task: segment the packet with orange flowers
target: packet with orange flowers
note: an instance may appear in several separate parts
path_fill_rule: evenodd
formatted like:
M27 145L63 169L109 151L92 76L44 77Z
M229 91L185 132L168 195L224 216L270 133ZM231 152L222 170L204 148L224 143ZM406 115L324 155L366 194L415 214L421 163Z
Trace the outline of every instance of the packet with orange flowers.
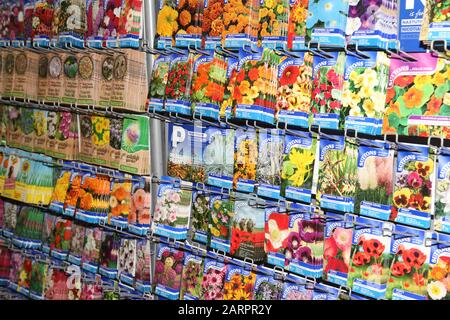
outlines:
M431 247L429 270L427 285L427 294L428 300L450 300L450 291L448 287L448 281L450 274L450 257L449 250L450 236L448 235L433 233L432 236L432 241L438 240L442 243L435 242Z
M51 250L51 256L57 259L61 260L65 260L67 256L70 249L71 240L72 236L72 221L61 217L57 217L54 226L52 233L52 240L50 244Z
M219 191L221 189L212 187L210 191L214 192L210 195L210 205L211 211L209 227L210 234L211 234L209 246L213 249L219 250L226 253L230 252L231 226L231 221L234 214L234 200L230 197L226 195L222 195L218 193L213 193Z
M237 86L236 82L236 78L238 71L239 57L228 57L227 60L226 78L224 86L225 88L222 101L220 104L220 109L219 114L221 118L230 118L236 101L234 99L234 90Z
M450 234L450 163L450 148L441 148L437 157L436 180L435 204L434 225L434 230Z
M178 13L177 23L178 21L179 28L175 36L175 47L194 47L199 48L201 45L202 37L202 24L204 4L204 0L177 0L176 9Z
M128 216L128 231L134 234L141 235L146 235L149 231L151 220L151 177L133 176L131 188L130 209Z
M224 0L224 6L223 19L225 38L225 47L230 48L241 48L245 46L252 46L256 44L258 34L259 12L260 0Z
M259 11L259 18L258 39L261 43L261 46L269 48L278 49L278 48L287 49L288 26L289 18L289 0L261 0Z
M60 176L57 181L49 208L53 213L62 214L67 216L74 217L75 213L75 208L80 194L82 173L77 170L63 169ZM69 178L68 182L65 180ZM71 165L71 163L66 163ZM60 202L62 199L62 203Z
M111 183L111 192L109 202L108 223L114 226L122 229L127 227L128 223L128 216L130 212L131 206L131 188L132 186L131 175L125 174L118 172L113 173L115 177Z
M240 129L236 129L235 140L234 169L233 182L233 187L238 191L246 192L250 193L253 192L256 176L256 169L258 154L257 139L258 137L255 130L249 128L248 130Z
M309 0L289 0L289 9L288 32L288 41L287 45L288 49L294 50L294 51L306 49L305 41L306 31L306 21L308 14L308 8Z
M427 283L430 259L431 247L426 245L427 238L430 238L431 234L427 234L426 231L399 225L396 225L392 236L391 247L391 252L393 259L386 291L386 298L390 300L427 300Z
M177 0L158 0L159 8L156 25L155 46L158 49L162 49L173 46L175 42L174 39L175 35L180 27L178 17L179 19L179 13L177 10Z
M202 27L203 44L206 49L214 49L217 45L222 44L225 38L224 25L224 8L225 0L205 0L204 5Z
M225 293L222 300L253 300L253 296L256 277L256 273L244 265L240 264L239 265L229 264L227 268L223 290Z

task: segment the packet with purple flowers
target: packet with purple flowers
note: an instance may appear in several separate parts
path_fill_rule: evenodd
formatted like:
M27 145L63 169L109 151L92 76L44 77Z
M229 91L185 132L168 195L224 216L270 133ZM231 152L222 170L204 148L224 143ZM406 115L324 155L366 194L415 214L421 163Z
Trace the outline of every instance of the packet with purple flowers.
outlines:
M115 279L117 275L118 259L118 253L121 242L119 237L117 233L109 231L104 231L102 234L102 240L99 255L99 267L98 272L102 275L109 278Z
M200 300L202 291L201 293L202 288L201 286L203 277L204 261L202 257L193 253L187 253L185 254L181 285L180 298L182 300Z
M441 148L438 157L438 161L436 173L436 182L435 205L434 226L434 230L446 233L450 233L450 163L450 148Z
M179 299L183 267L184 251L174 248L162 243L161 242L158 246L155 266L154 277L153 276L155 288L153 292L157 295L170 300L175 300Z
M153 251L150 240L146 239L138 239L136 249L136 263L135 280L135 284L136 290L143 293L147 293L151 292L151 270Z
M313 300L314 291L307 283L304 279L298 276L292 274L288 274L286 278L287 281L284 284L281 297L281 300Z
M216 259L206 257L205 260L203 273L202 288L202 299L207 300L223 300L223 293L225 278L227 270L227 266L224 261L219 261L216 257Z
M70 160L74 159L75 153L75 143L78 139L77 116L75 113L67 112L55 112L49 111L47 121L47 146L49 151L48 155L56 158Z

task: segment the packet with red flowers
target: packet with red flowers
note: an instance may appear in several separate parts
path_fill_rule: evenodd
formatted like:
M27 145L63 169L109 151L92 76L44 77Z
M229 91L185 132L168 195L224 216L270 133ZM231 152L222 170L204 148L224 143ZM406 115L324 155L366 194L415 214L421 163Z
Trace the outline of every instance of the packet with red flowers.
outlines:
M224 0L224 6L223 19L225 38L225 47L230 48L241 48L245 46L251 46L255 45L258 37L259 9L261 0Z
M154 57L151 76L150 85L148 92L148 97L147 102L148 108L150 112L161 112L163 109L165 94L166 87L171 61L175 58L176 54L169 54L167 55L158 55Z
M209 229L211 235L209 244L211 248L225 252L230 252L231 224L232 217L234 216L234 200L228 196L219 194L213 192L221 190L218 188L211 188L212 192L210 198L211 211Z
M85 275L83 279L82 287L81 291L80 300L101 300L103 296L103 293L102 280L100 275L96 275L84 274Z
M213 49L219 44L223 43L225 38L224 25L224 10L225 0L205 0L204 5L202 26L202 41L206 49Z
M11 257L12 253L10 249L8 247L9 242L7 241L2 241L0 244L0 283L2 286L8 284L11 265Z
M155 294L169 300L175 300L179 299L183 267L184 255L184 251L176 248L170 247L166 244L160 243L157 249L156 260L153 281L155 286L154 290Z
M324 261L322 278L330 282L343 286L347 286L347 279L349 271L351 251L353 231L353 226L352 221L354 216L345 216L329 212L327 212L326 215L325 236L323 257Z
M23 13L24 35L24 39L27 43L31 41L32 41L33 35L33 27L34 8L34 4L35 0L24 0L23 5Z
M96 273L98 269L99 259L102 240L102 236L103 230L97 227L92 228L85 228L85 234L84 243L82 257L82 269L92 273Z
M177 9L178 15L177 20L179 27L175 35L175 47L195 47L197 48L201 46L202 37L202 25L204 4L204 0L177 0L176 11Z
M420 145L399 143L395 176L395 184L393 198L393 205L390 220L412 226L427 229L431 226L431 216L434 211L434 203L433 198L435 187L435 156L430 153L429 147Z
M70 263L77 265L81 265L84 246L84 240L85 236L86 228L85 226L77 223L73 223L71 231L72 231L72 235L70 247L70 251L68 256L67 259Z
M178 0L158 0L159 10L157 16L156 28L155 43L155 47L158 49L162 49L173 46L175 42L174 37L177 32L180 28L178 20L179 14L176 8Z
M83 48L86 30L87 11L86 8L86 0L59 0L59 10L57 11L58 17L57 22L58 20L57 32L58 30L59 43L64 46L68 45ZM76 14L72 13L76 12Z
M134 234L141 235L146 235L150 227L151 219L151 177L133 176L131 190L131 197L130 210L128 216L128 231Z
M67 256L70 249L72 234L72 221L61 217L57 217L55 221L54 227L52 233L52 240L50 244L51 252L51 256L56 258L60 260L65 260Z
M87 9L86 22L86 38L87 46L95 48L101 48L103 44L103 34L104 26L103 21L105 13L105 0L87 0L86 5Z
M118 254L121 243L120 238L117 233L110 231L102 231L102 240L100 248L99 257L99 264L98 273L108 278L115 279L117 275L118 271Z
M17 287L16 291L17 291L25 295L29 295L30 282L32 273L32 266L33 260L29 252L27 255L23 254L23 261L18 271L18 278Z
M277 207L267 207L265 210L265 235L264 250L267 255L267 263L276 266L283 268L285 267L285 251L287 246L289 231L289 216L284 206L279 206Z
M65 271L65 267L61 264L63 263L58 261L56 263L52 263L52 265L48 268L46 276L46 280L44 292L44 296L45 300L68 300L69 296L69 291L67 283L69 276Z
M450 236L433 232L432 237L432 241L431 248L427 286L427 294L428 300L450 300L450 290L448 290L448 283L450 275L450 255L449 251L450 247Z
M256 130L248 128L247 130L240 128L236 130L235 138L234 157L234 163L233 186L237 191L247 192L249 193L253 192L256 176L256 167L258 155L257 140Z
M154 256L154 252L153 245L151 241L147 239L137 239L136 256L136 261L135 282L135 286L136 290L142 293L150 293L152 288L151 287L151 277L152 257Z
M431 235L422 230L398 225L396 225L392 235L391 252L393 259L392 265L390 271L390 275L386 292L386 298L391 300L427 300L427 283L429 268L431 246L426 246L426 241Z
M450 148L441 148L437 157L436 182L435 204L434 225L434 230L445 233L450 234L450 164Z
M17 1L13 0L14 1L10 1L10 5L11 15L9 21L8 32L9 30L9 38L11 39L13 47L17 47L24 43L25 39L24 20L24 4L27 0L21 0Z
M10 41L9 34L10 36L9 27L10 11L11 9L8 2L3 0L0 4L0 43L2 47L6 46L9 42Z
M341 100L344 80L344 74L346 55L344 52L330 52L329 55L333 57L330 59L318 56L314 56L313 61L313 88L311 96L311 111L314 115L314 119L313 124L320 126L321 128L338 129L339 127L339 115L341 110L342 104Z
M139 41L142 37L143 31L142 25L143 9L143 0L123 0L120 18L118 31L119 39L119 46L122 48L139 48Z
M294 51L306 49L305 41L306 29L306 21L308 14L308 6L309 0L289 0L289 9L288 32L288 44L287 42L288 49L294 50Z
M375 220L363 217L356 217L354 220L354 226L352 242L352 249L350 268L347 285L353 292L367 296L376 299L382 299L385 297L388 280L393 257L391 253L391 244L392 238L390 235L386 235L384 230L392 230L392 223Z
M254 288L255 287L256 273L251 270L251 266L250 268L244 264L240 263L237 260L235 265L230 263L227 267L227 270L224 283L223 292L223 300L253 300Z
M124 0L105 0L105 8L103 20L101 26L101 30L103 33L103 40L104 46L112 48L117 48L119 45L118 36L119 38L118 30L119 32L120 19L122 8L122 4Z
M55 17L54 16L56 2L55 4L52 0L36 0L34 3L34 13L32 21L32 31L31 35L33 42L36 46L47 47L52 39L57 33L57 27L53 25Z
M288 28L289 16L289 0L261 0L259 10L258 39L261 45L261 46L274 49L281 48L286 49L287 47Z
M204 267L204 260L202 256L198 255L194 253L185 253L181 285L180 296L180 300L198 300L201 298L202 288L203 271Z
M47 213L46 213L44 217L42 232L41 243L42 241L42 251L47 254L50 254L51 248L51 244L53 236L53 232L55 223L57 217L51 214Z

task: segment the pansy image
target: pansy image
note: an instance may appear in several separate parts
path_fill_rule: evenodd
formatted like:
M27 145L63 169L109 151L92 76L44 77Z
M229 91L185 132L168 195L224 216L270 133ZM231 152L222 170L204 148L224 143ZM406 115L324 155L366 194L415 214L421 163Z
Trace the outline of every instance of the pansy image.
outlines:
M305 39L304 38L306 34L306 22L308 15L308 8L309 0L297 0L293 1L289 1L290 5L289 17L288 26L288 48L293 48L293 40L298 37Z
M130 275L134 277L135 273L136 265L136 247L137 243L135 239L122 238L121 241L120 247L118 255L118 262L117 266L119 274L123 274Z
M220 263L216 263L216 265L209 263L211 260L207 258L205 262L205 268L202 281L202 298L205 300L223 300L224 297L223 292L227 266Z
M346 30L346 35L351 36L357 31L373 31L380 30L383 23L383 9L386 10L382 0L354 0L349 2L349 9Z
M428 283L426 287L428 299L433 300L450 300L450 274L449 270L450 266L450 257L448 253L444 253L438 256L436 263L430 264L428 275Z
M323 275L324 279L327 279L329 271L333 271L345 274L349 273L351 251L353 230L351 228L337 227L331 232L330 236L325 238L324 243L324 250L323 254L324 260L324 268Z
M201 297L202 289L201 284L202 284L204 264L203 263L203 258L192 255L186 255L183 269L180 296L183 300L187 294L190 297L198 299Z
M255 272L250 272L242 270L241 273L235 273L231 275L231 276L227 274L223 289L223 300L253 300L253 293L255 284L256 276Z
M85 237L82 258L83 263L86 262L94 264L98 264L99 261L100 251L102 240L102 232L100 228L85 228Z
M435 215L434 224L435 230L440 231L446 230L443 226L444 222L450 214L450 172L446 166L449 162L450 158L448 153L445 148L444 151L438 156L437 169L436 189L435 194Z
M180 290L181 286L181 282L183 267L184 256L184 252L180 250L170 248L166 246L160 245L158 255L155 263L155 267L153 281L156 286L160 285L174 290Z

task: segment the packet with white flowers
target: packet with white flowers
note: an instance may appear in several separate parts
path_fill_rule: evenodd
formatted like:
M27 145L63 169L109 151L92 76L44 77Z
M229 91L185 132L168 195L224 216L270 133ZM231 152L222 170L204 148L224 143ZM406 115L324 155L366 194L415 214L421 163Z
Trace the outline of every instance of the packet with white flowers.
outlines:
M133 285L134 281L135 274L136 268L136 256L137 240L130 237L122 237L118 254L118 260L117 265L118 273L118 277L120 280L122 282L129 285Z
M429 300L450 300L450 290L448 290L448 282L450 275L450 236L436 233L432 233L432 241L429 268L427 290L427 296Z
M289 216L284 206L279 206L277 207L267 207L265 210L265 237L264 250L267 255L267 263L276 266L283 268L285 267L285 251L287 246L289 231Z
M58 25L57 27L59 42L62 46L73 46L83 48L86 28L87 15L86 4L86 0L59 0L59 10L56 11L58 16Z
M450 148L442 148L437 158L436 186L435 201L434 228L434 230L446 233L450 233Z
M171 122L168 125L168 152L169 156L168 157L167 172L169 176L188 181L191 181L192 161L192 135L194 132L194 126L185 124L178 125Z
M135 286L136 290L142 293L147 293L151 292L151 274L152 258L154 254L152 244L150 240L146 239L137 239L136 256L136 261L135 282Z
M82 261L82 256L83 252L84 242L86 226L85 226L81 224L75 223L73 224L72 225L72 237L70 247L70 251L67 258L70 263L80 266Z
M195 189L193 190L192 211L192 239L197 242L205 244L209 243L209 219L211 210L210 207L210 197L207 189L206 188L203 190Z
M119 46L122 48L139 48L139 39L142 39L143 30L142 26L143 4L143 0L123 0L118 30L119 40Z

